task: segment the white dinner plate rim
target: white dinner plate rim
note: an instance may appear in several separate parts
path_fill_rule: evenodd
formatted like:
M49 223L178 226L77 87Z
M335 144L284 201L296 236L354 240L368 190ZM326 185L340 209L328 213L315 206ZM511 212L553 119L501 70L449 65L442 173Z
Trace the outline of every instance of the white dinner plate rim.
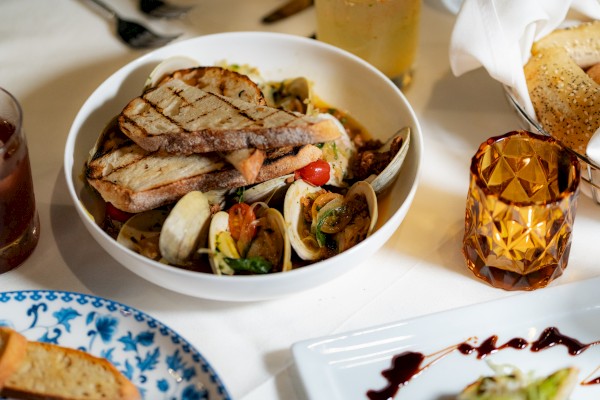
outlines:
M223 400L229 400L231 397L222 379L204 355L193 345L168 325L145 312L121 302L96 295L73 291L42 289L30 289L28 290L0 291L0 307L14 301L25 302L33 302L36 297L41 301L58 302L62 304L72 304L64 301L65 297L73 297L78 308L93 310L100 309L110 312L112 316L117 316L128 325L134 324L145 324L149 328L160 332L165 336L166 331L173 344L177 343L178 347L185 348L189 354L198 359L197 367L208 375L210 382L202 382L205 386L210 386L222 396L218 397ZM122 319L123 314L131 315L133 318ZM84 304L79 301L87 300ZM89 304L94 304L94 309ZM24 297L21 301L18 297Z

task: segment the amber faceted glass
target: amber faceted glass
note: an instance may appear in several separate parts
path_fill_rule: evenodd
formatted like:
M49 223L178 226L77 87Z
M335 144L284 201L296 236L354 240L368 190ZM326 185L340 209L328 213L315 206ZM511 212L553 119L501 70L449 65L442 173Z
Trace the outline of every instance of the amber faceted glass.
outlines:
M508 290L531 290L543 287L562 274L567 265L571 243L571 235L576 209L580 172L577 158L553 139L524 131L514 131L501 136L491 138L481 145L472 159L470 174L470 184L467 198L463 252L469 268L475 275L493 286Z

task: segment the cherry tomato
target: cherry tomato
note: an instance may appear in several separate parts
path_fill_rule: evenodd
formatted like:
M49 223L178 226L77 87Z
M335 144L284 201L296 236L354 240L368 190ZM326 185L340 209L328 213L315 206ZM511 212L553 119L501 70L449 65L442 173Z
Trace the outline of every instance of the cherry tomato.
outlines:
M329 181L330 175L330 167L329 163L320 159L315 161L296 171L295 175L297 179L301 178L310 183L316 186L321 186L325 184Z
M252 223L256 218L255 214L251 206L245 203L237 203L229 209L229 229L232 236L237 242L241 238L251 239L254 235L256 229L254 224Z
M126 222L133 214L121 210L117 208L111 203L107 202L106 205L106 212L109 217L114 220L121 222Z

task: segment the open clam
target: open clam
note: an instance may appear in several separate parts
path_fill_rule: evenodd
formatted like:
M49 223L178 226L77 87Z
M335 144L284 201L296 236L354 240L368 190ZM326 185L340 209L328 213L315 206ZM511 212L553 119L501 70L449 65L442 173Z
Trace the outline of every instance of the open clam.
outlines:
M318 260L330 257L349 249L370 235L376 223L378 215L377 197L370 184L363 181L356 182L345 195L328 191L322 188L313 186L302 180L298 180L289 187L284 203L284 216L289 228L291 246L302 260Z
M304 114L310 114L314 111L312 85L305 77L298 77L281 81L267 82L261 85L261 88L269 106L283 109L287 111L298 112Z
M144 91L157 86L164 77L182 69L197 67L199 64L196 60L182 56L177 56L168 58L158 64L150 73L144 85Z
M287 230L283 217L280 212L261 203L255 203L251 208L256 218L251 221L243 221L248 223L246 232L252 232L246 235L243 232L239 234L231 231L230 218L230 213L223 211L217 212L212 219L209 231L209 259L213 272L217 275L233 275L237 273L262 274L272 272L283 272L291 270L291 247Z
M261 201L270 204L273 199L277 199L282 191L285 191L290 181L294 179L294 174L288 174L259 183L248 188L243 193L242 200L247 203L252 204Z
M338 128L340 134L339 138L333 141L323 143L321 147L322 153L321 158L329 163L330 167L330 178L326 185L341 187L349 186L345 180L350 173L350 164L356 153L356 148L348 133L340 121L332 115L328 114L320 114L324 118L331 119Z
M185 265L189 264L198 247L204 246L206 242L208 230L211 218L211 210L209 200L202 192L196 191L192 191L181 198L175 205L164 222L160 234L159 244L160 252L165 259L170 263L176 265Z
M159 236L164 222L168 215L168 211L164 210L151 210L134 215L125 222L121 228L117 237L117 241L125 247L153 260L160 261L162 258L159 248Z
M409 127L403 127L394 134L382 147L375 151L375 153L384 154L390 152L395 153L392 158L381 172L377 174L374 174L364 179L370 183L377 195L383 193L395 180L400 172L401 168L409 149L411 128Z

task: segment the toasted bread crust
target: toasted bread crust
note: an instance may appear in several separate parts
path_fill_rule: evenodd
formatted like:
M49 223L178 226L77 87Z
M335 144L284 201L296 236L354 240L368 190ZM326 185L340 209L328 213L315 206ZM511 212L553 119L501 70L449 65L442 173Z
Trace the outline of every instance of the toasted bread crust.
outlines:
M18 369L25 358L27 346L27 342L26 338L17 332L7 327L0 327L0 388L2 388L10 376Z
M127 105L119 116L119 126L124 133L146 151L155 151L160 150L175 154L187 154L220 151L224 152L247 148L270 149L280 147L319 143L334 140L340 135L335 124L329 120L293 113L265 106L261 106L207 92L188 85L179 80L172 80L134 99Z
M27 355L21 366L6 382L1 392L3 396L25 399L66 400L74 399L78 400L108 398L116 400L139 400L140 396L136 387L128 380L106 359L95 357L83 351L40 342L27 342ZM102 389L92 388L84 388L81 386L89 386L91 381L98 381L102 384ZM104 396L99 395L96 390L100 391ZM92 375L101 373L101 377Z
M219 67L211 66L202 66L198 67L178 70L160 80L157 86L162 85L171 80L180 80L191 86L193 86L208 92L218 94L226 97L235 98L250 103L258 105L266 105L266 101L258 85L245 75Z
M205 191L224 189L234 189L249 184L240 172L233 168L222 165L209 172L203 173L186 172L185 168L181 170L181 174L175 179L165 179L161 182L157 181L152 187L135 187L136 179L127 168L136 168L137 161L130 166L124 165L118 170L109 172L104 176L102 167L93 164L102 164L102 160L96 160L89 163L86 174L88 183L97 190L103 199L121 210L134 213L145 211L176 202L180 198L187 193L194 190ZM322 153L320 149L312 145L305 145L274 159L267 158L258 172L255 182L262 182L283 175L288 174L320 158ZM170 164L169 158L178 157L157 153L151 153L142 161L150 164L159 163ZM182 156L188 167L187 171L193 171L188 164L199 163L198 155ZM126 181L120 180L119 177L131 177Z
M12 329L5 327L0 327L0 341L2 345L0 356L0 396L23 399L66 400L78 400L108 398L116 400L140 400L140 395L136 387L124 376L106 359L93 356L85 352L48 343L28 341L25 337Z

